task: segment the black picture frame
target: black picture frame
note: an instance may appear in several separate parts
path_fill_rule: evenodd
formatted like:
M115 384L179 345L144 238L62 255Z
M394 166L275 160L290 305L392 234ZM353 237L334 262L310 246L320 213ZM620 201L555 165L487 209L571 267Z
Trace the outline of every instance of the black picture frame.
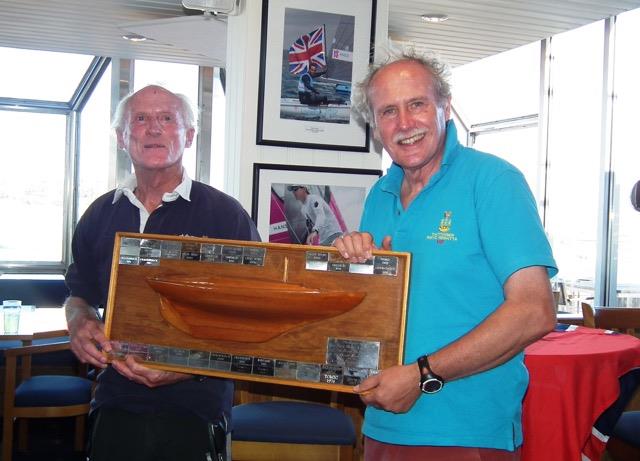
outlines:
M366 152L370 150L369 126L359 120L351 110L350 94L355 84L363 79L373 58L373 46L375 34L376 0L327 0L320 2L309 0L263 0L256 144L263 145L344 151ZM326 72L315 79L319 94L325 97L327 104L303 104L298 96L298 85L304 71L296 75L288 71L293 65L288 62L289 50L298 38L305 36L317 38L319 34L311 34L320 28L321 23L325 43L331 45L325 48Z
M253 170L252 217L264 242L281 243L308 244L304 227L309 224L302 213L301 205L295 198L294 191L290 190L290 186L299 185L305 186L308 192L322 198L331 209L343 232L358 230L365 200L371 188L382 175L382 170L304 166L260 163L256 163Z

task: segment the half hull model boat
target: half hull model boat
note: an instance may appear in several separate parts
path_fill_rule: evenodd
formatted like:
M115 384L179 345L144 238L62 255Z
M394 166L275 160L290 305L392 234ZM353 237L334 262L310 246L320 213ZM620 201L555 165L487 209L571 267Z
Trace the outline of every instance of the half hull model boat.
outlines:
M265 342L295 328L341 315L355 308L366 296L365 292L336 290L307 287L301 284L275 281L268 281L234 277L208 276L195 276L179 274L148 277L147 282L160 295L160 311L164 319L178 329L196 338L251 343Z

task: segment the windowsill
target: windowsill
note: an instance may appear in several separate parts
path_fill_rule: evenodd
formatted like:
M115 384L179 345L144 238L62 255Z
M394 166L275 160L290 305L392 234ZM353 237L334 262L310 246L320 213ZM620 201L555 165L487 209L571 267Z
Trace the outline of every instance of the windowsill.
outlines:
M560 313L559 311L556 315L557 322L563 324L578 325L583 326L583 318L581 314L573 313Z
M0 275L0 280L64 280L64 275L60 274L48 274L26 273L5 273Z

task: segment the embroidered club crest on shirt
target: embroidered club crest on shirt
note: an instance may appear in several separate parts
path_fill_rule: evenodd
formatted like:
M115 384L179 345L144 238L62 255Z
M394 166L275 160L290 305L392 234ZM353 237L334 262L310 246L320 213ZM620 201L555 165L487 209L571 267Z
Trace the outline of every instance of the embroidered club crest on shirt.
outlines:
M438 231L426 236L427 240L435 240L437 244L443 244L447 241L456 241L457 239L456 235L450 231L452 227L452 211L447 210L443 212L443 217L440 221L438 227Z

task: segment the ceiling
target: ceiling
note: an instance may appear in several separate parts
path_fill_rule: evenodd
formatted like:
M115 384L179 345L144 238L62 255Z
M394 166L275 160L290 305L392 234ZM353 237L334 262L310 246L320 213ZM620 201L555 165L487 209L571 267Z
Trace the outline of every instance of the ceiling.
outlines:
M176 19L194 14L182 7L179 0L0 0L0 46L186 63L190 64L219 65L224 61L224 45L212 50L202 38L215 29L218 34L225 24L218 21L205 21L203 16ZM621 12L640 7L640 0L390 0L389 35L394 41L412 43L419 49L435 50L454 67L544 38ZM135 31L147 24L171 30L168 38L163 32L154 39L136 43L124 41L121 37L125 31ZM439 24L424 23L418 16L423 13L447 14L450 20ZM243 0L250 3L259 0Z

